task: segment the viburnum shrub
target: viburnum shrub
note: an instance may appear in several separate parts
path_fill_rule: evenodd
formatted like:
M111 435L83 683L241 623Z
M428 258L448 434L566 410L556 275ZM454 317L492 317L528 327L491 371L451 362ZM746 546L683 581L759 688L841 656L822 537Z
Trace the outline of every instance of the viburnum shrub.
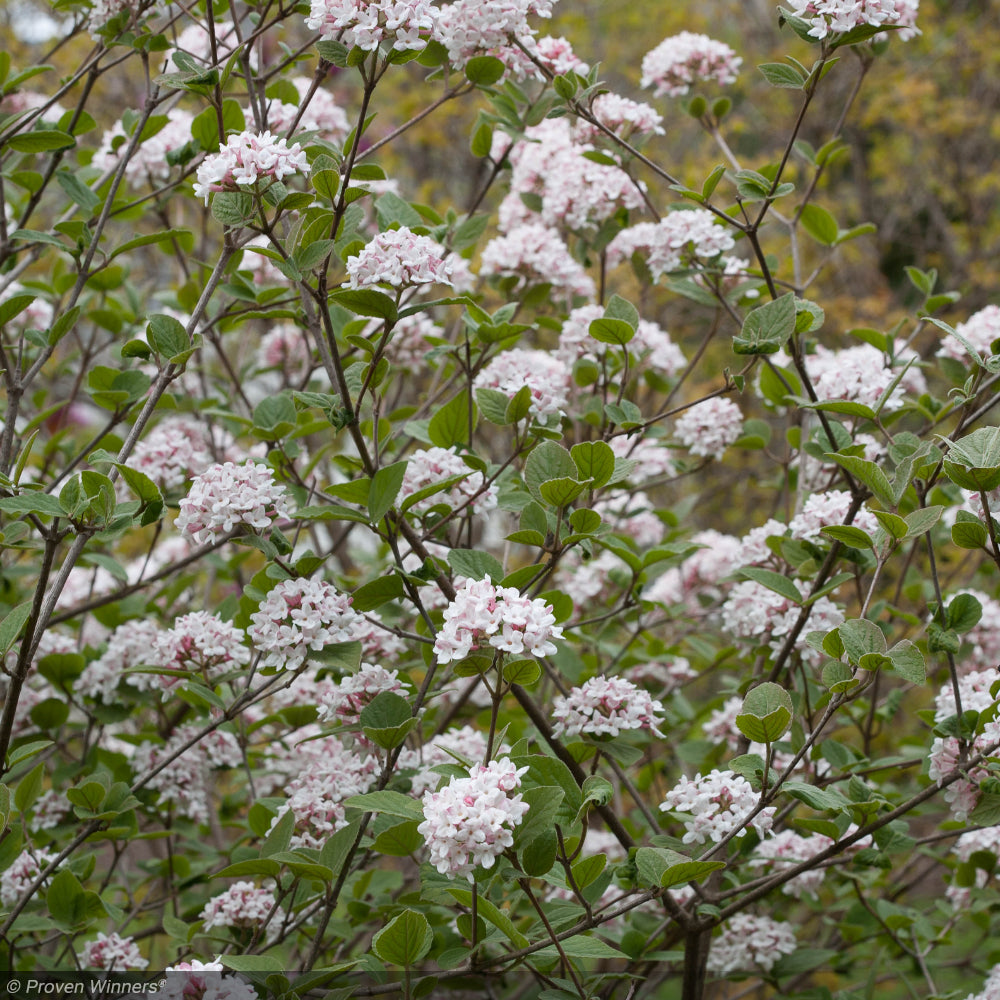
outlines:
M314 0L310 3L59 0L21 47L0 54L0 365L5 393L0 436L0 777L0 949L9 970L178 971L167 992L179 996L603 998L999 996L997 863L1000 855L1000 519L999 305L964 310L931 271L910 267L904 315L833 295L872 231L844 191L865 177L841 141L886 57L920 44L916 0L786 0L767 29L786 55L752 70L736 39L741 3L724 40L693 31L649 39L641 67L614 67L621 94L604 85L605 69L547 27L573 0ZM449 197L425 205L426 138L443 115L450 145L460 120L472 145L449 146ZM752 75L772 107L743 100Z

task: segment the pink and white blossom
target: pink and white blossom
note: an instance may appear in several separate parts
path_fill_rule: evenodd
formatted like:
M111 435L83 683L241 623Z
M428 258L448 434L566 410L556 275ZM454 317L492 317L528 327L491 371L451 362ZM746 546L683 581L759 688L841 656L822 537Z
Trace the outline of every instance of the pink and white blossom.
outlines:
M406 469L398 497L400 503L421 490L455 476L465 476L462 480L439 492L419 501L410 508L417 513L426 512L437 504L445 503L453 509L466 509L475 514L484 514L497 507L497 486L491 482L488 486L484 474L467 466L455 448L430 447L416 450L408 456Z
M841 490L831 490L821 493L815 493L809 496L799 513L791 521L788 526L792 538L800 540L819 541L825 539L820 530L825 526L844 524L851 504L851 496L849 492ZM872 535L879 529L879 523L874 513L866 508L861 508L854 517L850 524Z
M719 935L713 938L707 964L708 971L717 975L727 975L734 972L770 971L781 957L792 954L798 948L792 924L764 916L757 916L747 913L738 913L728 919Z
M738 837L743 837L751 826L762 838L770 832L776 808L771 805L751 816L759 803L759 795L745 778L732 772L715 769L706 775L696 774L692 780L682 775L675 787L668 792L660 806L661 811L678 813L689 816L684 821L686 832L683 838L684 843L704 843L708 840L718 843L733 832Z
M471 767L468 778L453 778L439 791L425 793L422 801L424 820L418 827L430 854L430 862L441 874L473 880L473 872L478 867L491 869L502 852L513 845L513 832L530 808L519 793L511 795L520 785L521 775L527 771L526 767L518 769L509 758Z
M992 345L995 341L1000 340L1000 306L991 304L975 313L966 321L955 326L955 331L971 344L981 357L989 357L993 354ZM948 357L971 365L972 359L963 345L956 337L945 334L937 353L937 357Z
M304 662L310 650L318 650L327 645L353 640L352 628L360 617L350 608L351 598L341 593L331 584L320 580L301 578L281 582L268 593L257 610L250 616L252 624L247 633L255 648L263 654L262 666L271 666L294 670Z
M0 874L0 904L7 908L13 907L28 892L43 870L56 859L54 855L42 850L29 848L22 850L13 863Z
M184 670L199 674L210 683L231 670L245 666L250 662L251 652L243 642L245 633L217 615L204 611L198 611L177 618L172 628L159 633L153 638L149 661L155 666L175 670ZM160 681L165 690L178 683L179 678L172 675L162 675Z
M721 85L734 83L743 60L727 45L705 35L684 31L677 35L669 37L644 56L642 61L640 86L645 87L654 86L654 95L677 97L686 95L692 86L701 82L714 82Z
M354 47L373 52L385 43L393 50L420 50L426 46L427 36L435 24L437 12L429 0L311 0L310 14L305 21L311 31L320 31L320 39L337 39L350 48Z
M205 933L217 928L254 932L255 936L263 930L265 939L269 941L277 937L286 913L275 901L273 890L259 887L248 881L240 881L235 883L224 892L210 899L199 914Z
M737 404L724 397L717 396L702 401L684 411L677 419L673 428L676 438L689 449L690 454L720 459L727 448L742 435L743 416Z
M82 968L120 971L129 970L143 970L149 965L148 960L144 959L134 939L130 937L121 937L116 931L110 934L98 933L96 939L87 943L76 955Z
M180 501L180 513L175 523L178 530L199 543L206 543L241 526L262 530L270 528L275 520L292 515L285 488L274 481L274 473L268 466L249 460L241 465L230 462L214 464L195 477L188 495Z
M574 688L566 696L560 695L554 699L551 714L555 722L553 729L555 735L575 736L582 735L615 737L625 730L648 729L657 736L664 737L656 726L661 722L662 704L651 697L647 691L621 677L595 677Z
M545 351L520 348L513 348L496 356L474 379L474 387L498 390L512 399L526 385L530 393L529 413L540 420L563 414L567 406L571 379L570 368L562 361Z
M297 142L289 147L285 138L277 138L268 131L258 133L244 131L230 136L225 145L220 144L218 153L206 156L198 168L194 193L208 204L210 193L223 191L258 190L295 173L308 173L310 168L305 152Z
M552 284L554 292L561 292L569 296L578 295L592 298L596 291L593 281L581 265L572 256L566 244L556 230L539 222L528 222L511 229L503 235L491 239L482 250L480 273L482 277L515 277L519 279L518 288L545 283Z
M125 167L125 178L134 188L146 184L158 186L169 180L172 167L167 158L168 153L181 148L190 141L193 115L183 108L172 108L167 113L168 121L154 134L142 140L131 155ZM119 120L102 138L101 144L91 161L92 165L103 172L115 170L118 166L121 154L130 142L123 125Z
M267 126L273 133L291 135L294 127L297 131L317 132L325 140L332 143L342 143L350 131L351 125L344 110L327 90L320 86L310 94L313 84L313 78L295 75L290 81L299 95L299 105L273 100L267 106ZM308 103L302 107L308 97Z
M712 213L704 209L683 209L671 212L658 222L642 222L624 229L612 240L607 249L608 264L613 267L637 254L644 258L654 280L679 269L710 261L735 247L735 241L727 228L718 222Z
M417 235L405 226L377 234L357 255L350 256L346 263L349 280L343 283L345 287L365 288L388 284L397 289L414 285L431 284L450 285L453 263L444 247L430 237Z
M809 35L822 40L831 35L840 35L862 26L886 26L896 24L900 17L902 4L897 0L788 0L791 11L809 24Z
M405 690L396 670L388 670L373 663L362 663L356 673L343 678L328 691L318 709L318 721L334 721L347 725L357 723L365 707L381 693L386 692L405 694Z
M435 640L434 649L438 664L442 664L466 657L473 651L486 646L518 656L549 656L557 651L553 641L562 637L562 627L556 624L551 606L542 599L523 597L517 589L494 586L487 577L481 580L466 580L444 612L444 622Z

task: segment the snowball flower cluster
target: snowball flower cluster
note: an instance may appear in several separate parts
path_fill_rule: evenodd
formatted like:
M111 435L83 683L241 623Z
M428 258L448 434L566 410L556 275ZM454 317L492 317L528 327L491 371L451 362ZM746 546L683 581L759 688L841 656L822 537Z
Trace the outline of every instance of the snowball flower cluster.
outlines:
M431 447L427 449L418 449L408 457L406 469L398 499L400 503L407 498L427 487L460 474L464 479L439 492L419 501L410 508L417 512L426 512L435 505L443 502L456 509L468 506L474 514L483 514L497 507L497 488L495 484L487 485L483 473L469 468L454 448Z
M344 110L336 102L332 95L321 87L314 90L309 97L313 79L303 76L296 76L290 80L299 95L300 106L273 100L267 105L267 123L269 128L277 133L289 133L294 123L297 130L319 132L328 142L339 143L345 139L351 128L350 123ZM309 103L301 108L307 97Z
M382 667L371 663L362 663L357 673L344 678L331 689L325 696L318 713L319 721L338 721L347 725L358 722L364 708L379 694L384 692L405 693L396 670L389 671Z
M652 698L648 692L623 678L593 677L580 686L574 688L565 696L556 696L552 710L555 735L575 736L583 734L595 736L608 735L614 737L624 730L649 729L658 736L664 736L657 728L658 716L663 710L662 704Z
M513 35L530 49L534 33L527 20L530 14L549 18L554 0L455 0L455 2L442 5L435 21L434 38L447 48L449 63L455 68L462 69L474 56L487 54L500 58L519 78L536 74L535 66L508 39Z
M792 12L810 25L809 36L824 40L829 34L844 34L860 26L869 25L879 27L895 24L899 20L902 3L898 0L789 0L789 6Z
M687 94L691 86L700 81L712 81L725 86L735 82L742 59L727 45L704 35L685 31L666 39L643 57L641 68L642 75L640 83L642 87L655 86L654 95L677 97Z
M790 923L774 920L768 917L741 913L733 916L728 920L720 935L713 939L707 965L708 971L718 975L725 975L738 971L770 971L782 956L792 954L797 948L794 932Z
M417 827L430 853L430 860L439 873L453 877L465 877L472 883L475 867L491 868L503 851L513 845L513 831L522 821L529 807L520 794L508 795L520 786L520 776L527 771L527 767L518 769L509 758L470 768L468 778L452 778L447 786L438 791L425 793L422 803L425 820Z
M952 776L956 770L962 769L963 774L944 789L944 796L957 820L965 822L978 803L980 794L979 784L990 774L983 762L973 767L967 767L959 740L955 737L938 737L933 741L928 759L928 776L935 782ZM976 736L968 750L969 756L985 752L997 753L995 748L1000 744L1000 722L994 720L986 723L982 733Z
M858 402L871 407L877 406L895 377L895 373L879 349L869 344L862 344L841 350L831 350L819 344L815 352L804 359L807 372L814 386L817 398L821 400L845 400ZM922 374L911 369L882 405L887 412L903 406L903 397L907 387L904 383L911 374Z
M746 834L748 822L762 838L770 831L776 807L767 807L748 820L760 798L747 780L731 771L714 770L703 777L699 772L692 780L683 775L676 786L668 792L660 806L660 810L689 814L691 818L684 821L686 832L683 838L684 843L705 843L707 839L717 843L735 831L738 838Z
M198 611L177 618L172 628L154 637L150 660L153 665L167 669L180 669L201 673L209 683L236 667L248 665L251 651L243 644L244 632L218 616L205 611ZM172 687L180 679L171 675L162 675L161 682L164 688Z
M421 37L434 27L436 10L428 0L311 0L310 16L305 21L310 30L319 31L322 39L337 39L350 48L356 46L367 51L374 51L384 42L390 42L393 50L420 50L426 46L426 37Z
M684 412L675 423L675 435L680 442L687 446L693 456L710 456L720 460L726 449L741 436L743 421L742 414L737 404L723 397L712 397L696 404Z
M494 586L488 577L478 581L466 580L444 612L444 623L436 638L434 649L439 664L461 659L485 644L495 649L517 655L549 656L557 651L552 640L562 638L562 628L556 624L551 605L540 599L523 597L517 589Z
M833 845L834 841L827 836L816 834L805 837L791 830L784 830L771 837L760 842L750 860L750 865L771 867L776 871L786 870L812 858ZM826 868L817 867L801 872L782 885L782 892L798 898L807 893L816 895L825 878Z
M568 247L557 231L539 222L532 222L514 227L504 235L491 239L482 250L480 274L485 277L500 277L511 276L520 278L519 287L547 283L552 285L553 289L572 295L594 296L596 291L593 281L571 254Z
M55 860L55 856L40 850L33 850L26 848L18 856L13 863L0 874L0 904L6 908L13 907L24 894L30 889L42 870Z
M121 971L128 969L140 970L148 967L148 961L143 958L137 945L131 937L122 938L116 931L109 934L99 933L94 941L86 943L77 956L82 967L94 969Z
M823 539L821 530L824 526L844 524L851 502L851 496L848 491L838 490L831 490L825 492L812 494L805 502L800 513L795 516L788 525L792 537L801 540L817 541ZM878 530L880 524L874 513L865 507L856 513L851 525L871 534Z
M345 287L365 288L386 284L399 288L406 286L435 283L451 285L453 263L447 257L447 251L431 237L416 235L406 226L377 234L356 256L350 256L346 263L349 280L343 283Z
M498 390L512 399L522 387L528 386L531 396L529 413L542 420L547 417L561 415L567 405L572 372L567 364L545 351L513 348L495 357L474 379L474 387Z
M76 681L74 687L78 694L95 699L99 698L107 704L112 704L115 692L125 672L130 669L151 663L153 656L153 645L160 632L156 624L148 619L134 619L121 624L110 637L105 652L97 659L90 662ZM125 677L128 684L139 690L147 690L155 684L155 677L150 674L134 673Z
M269 528L274 520L292 515L288 497L283 487L274 482L273 471L265 465L249 460L241 466L231 462L214 464L194 478L189 495L180 501L180 513L175 522L178 531L199 543L206 543L243 525L260 530Z
M735 241L727 228L717 223L714 215L706 209L684 209L669 213L657 223L643 222L623 230L609 243L607 251L609 265L613 266L630 259L637 253L644 257L654 280L658 280L663 275L701 260L713 258L730 250L735 246Z
M224 892L208 901L199 915L204 922L203 929L206 933L215 927L257 931L267 923L265 932L268 940L275 938L285 917L284 911L275 905L274 893L269 889L259 888L249 881L239 881Z
M411 794L421 798L426 791L436 789L442 776L431 769L439 764L455 764L455 755L469 762L485 757L487 746L486 735L480 730L466 725L456 729L448 730L437 735L417 749L404 748L398 759L398 769L415 771L411 779ZM467 684L469 679L461 679Z
M990 971L990 972L981 992L977 994L970 994L965 1000L1000 1000L1000 964L995 964Z
M350 608L351 598L339 592L332 584L318 580L301 578L281 582L267 594L256 612L251 615L251 626L247 633L256 648L265 655L261 665L294 669L302 664L310 650L318 650L329 644L348 641L354 638L351 629L360 617Z
M218 153L206 157L197 169L197 182L194 186L194 195L204 198L207 206L211 192L246 190L265 178L269 183L299 172L306 173L310 169L305 152L297 142L289 148L285 138L277 138L268 131L257 133L244 131L229 137L225 145L221 145Z

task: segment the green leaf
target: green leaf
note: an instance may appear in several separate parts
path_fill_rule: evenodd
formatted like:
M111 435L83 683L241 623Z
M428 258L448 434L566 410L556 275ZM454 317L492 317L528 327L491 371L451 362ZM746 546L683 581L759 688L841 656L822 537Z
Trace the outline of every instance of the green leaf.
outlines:
M764 682L748 692L743 701L741 712L736 719L736 723L741 732L754 742L772 743L779 739L787 730L791 723L793 715L793 705L789 694L784 688L774 682Z
M963 488L977 491L990 491L1000 485L1000 426L977 429L956 442L949 442L948 458L944 464L945 470L951 480Z
M888 507L895 507L895 502L892 489L886 476L882 469L874 463L863 459L857 456L834 453L826 453L826 458L837 463L866 485L881 503Z
M341 289L334 292L329 296L331 302L335 303L358 315L380 318L395 323L398 313L394 300L384 293L370 288L363 289Z
M224 191L213 194L211 204L211 213L214 219L225 226L242 227L255 218L257 211L252 195L243 191Z
M401 461L378 469L372 477L368 499L368 509L371 522L377 524L392 507L402 485L407 465L407 461Z
M836 660L830 660L823 666L821 678L823 684L834 694L845 692L859 685L861 681L855 677L854 670L848 665Z
M251 973L255 972L262 973L283 972L287 964L277 957L272 955L263 955L259 954L247 955L224 954L218 960L227 967L235 971Z
M604 959L628 959L627 955L598 938L585 936L581 934L559 942L562 953L570 958L599 960ZM539 950L536 954L550 959L559 958L559 953L553 945ZM722 865L718 862L706 862L703 864ZM568 996L574 996L578 994L572 993Z
M919 509L906 516L905 520L907 527L906 538L912 538L923 534L935 526L940 519L944 509L942 506L933 506Z
M611 447L604 441L579 442L571 448L570 453L579 475L579 480L592 480L588 488L597 489L607 484L615 472L615 456Z
M6 656L18 638L31 613L32 602L29 600L14 607L4 618L0 625L0 657Z
M784 783L781 789L816 810L822 811L839 809L848 804L848 799L834 789L822 789L804 782L793 780L789 780Z
M769 570L757 567L745 567L739 570L741 575L760 584L799 605L803 602L803 597L792 580L782 574Z
M522 869L528 875L532 877L541 877L547 874L555 864L558 851L558 839L554 828L548 828L522 846L519 852L519 858Z
M978 624L982 617L983 611L982 605L974 595L966 593L962 593L953 598L947 608L945 619L947 626L959 633L968 632Z
M501 60L491 56L477 56L469 60L465 68L466 78L475 85L483 87L488 87L500 80L504 75L506 68Z
M538 681L541 675L541 669L537 661L530 659L518 659L505 664L503 668L503 680L510 684L515 684L525 687L529 687Z
M593 319L588 328L589 336L598 342L623 346L634 338L636 330L623 320L606 318Z
M376 579L360 586L352 593L352 608L357 611L364 612L373 610L388 602L402 598L406 592L401 578L395 573Z
M420 848L424 841L422 836L418 831L419 824L413 819L394 825L380 833L375 839L372 846L377 853L394 857L406 857L411 855Z
M803 208L800 218L803 226L810 235L820 243L827 246L832 246L836 244L839 233L839 228L835 219L826 209L814 204L808 204Z
M458 574L473 580L480 580L489 577L492 582L497 583L504 578L503 567L495 557L483 551L467 549L450 549L447 554L447 560L452 569Z
M874 540L863 530L854 526L840 525L830 525L821 528L821 533L851 547L858 549L874 549Z
M876 518L883 529L890 537L897 541L903 539L907 534L908 527L905 521L899 516L886 511L877 510L873 512Z
M13 514L43 514L58 517L65 517L65 510L57 497L34 490L28 490L15 496L0 498L0 511Z
M569 451L554 441L544 440L537 445L528 456L525 465L524 475L525 483L529 491L536 500L543 500L540 490L541 484L556 478L567 478L575 480L577 475L577 467Z
M403 819L422 821L424 817L421 805L417 800L398 792L390 790L379 790L358 795L351 796L344 800L344 806L360 809L366 812L382 813L399 817Z
M910 640L902 640L886 652L891 661L894 671L905 680L915 684L923 684L926 680L926 668L923 654Z
M575 478L561 477L543 482L539 487L539 493L542 499L548 504L559 509L564 509L584 492L590 488L590 484L578 482Z
M439 447L447 449L455 445L463 445L469 443L477 422L477 412L475 404L471 401L467 390L463 390L434 414L428 426L428 434L432 443Z
M42 761L34 767L30 772L19 780L14 795L14 805L23 815L34 803L42 792L45 772L45 765Z
M480 897L477 901L477 908L479 916L503 932L515 947L519 949L528 947L530 941L515 926L505 912L498 909L496 905L484 897ZM447 892L452 896L462 905L468 909L472 904L472 890L455 887L448 887Z
M882 654L886 652L887 646L885 637L878 625L866 619L856 619L846 621L838 626L837 630L846 652L852 662L857 663L862 656L872 653Z
M664 848L642 847L636 851L635 860L641 882L650 886L666 888L694 881L699 881L711 872L725 867L725 863L720 861L695 861L675 851Z
M71 148L76 145L76 140L72 135L58 130L46 130L40 129L10 137L6 141L6 145L18 152L33 153L53 151Z
M168 361L185 353L191 346L188 336L184 327L176 318L163 314L154 314L149 317L147 325L147 340L151 347L160 355Z
M959 521L952 525L951 534L953 543L960 548L971 550L985 548L988 536L986 526L978 521Z
M745 318L741 332L734 338L733 349L737 355L769 355L779 351L794 331L796 314L794 293L787 293L779 298L753 310Z
M275 878L280 874L281 866L278 861L270 858L252 858L229 865L214 876L223 878L252 876ZM284 815L291 815L290 811Z
M371 948L378 957L389 964L409 968L421 960L429 951L433 938L433 933L426 917L417 911L406 909L395 917L388 925L374 935Z
M503 426L511 422L507 419L507 412L511 401L509 396L498 390L482 388L476 390L476 400L478 408L485 418L492 423Z
M59 170L55 176L59 185L75 204L81 208L89 217L97 207L103 200L88 187L73 173L67 170Z
M771 85L779 88L796 89L802 89L805 81L801 71L792 66L781 63L764 63L757 67Z
M615 293L609 300L604 311L604 318L624 322L634 330L637 329L640 319L638 311L630 302Z

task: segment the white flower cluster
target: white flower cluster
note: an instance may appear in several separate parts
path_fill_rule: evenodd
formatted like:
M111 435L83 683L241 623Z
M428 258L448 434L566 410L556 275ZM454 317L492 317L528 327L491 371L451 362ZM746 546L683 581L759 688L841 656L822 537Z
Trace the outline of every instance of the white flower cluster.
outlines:
M422 799L424 821L417 827L430 853L430 861L441 874L473 880L473 871L478 867L491 868L503 851L513 845L513 831L522 821L529 807L520 794L509 795L520 786L520 777L528 768L518 768L508 757L469 769L469 778L452 778L447 786L436 792L427 792Z
M159 792L162 799L174 803L179 814L200 823L209 822L209 785L211 768L237 768L244 760L235 736L222 730L216 730L203 737L157 773L147 783L147 787ZM193 738L199 727L193 724L178 728L164 745L155 745L145 742L136 748L131 764L135 775L145 775Z
M1000 1000L1000 964L995 964L990 971L990 972L981 992L977 994L970 994L965 1000Z
M654 279L703 259L711 259L734 248L735 241L727 228L717 223L713 214L706 209L682 209L670 213L656 223L646 222L637 224L621 231L607 247L608 265L614 266L638 253L646 258L646 263Z
M739 438L742 432L743 416L737 404L724 397L716 396L698 403L683 412L675 422L674 431L678 440L687 447L693 456L710 456L719 460L727 448Z
M542 36L535 41L533 53L546 67L553 75L565 75L572 71L585 77L589 70L589 65L578 58L574 52L570 42L563 37L549 36Z
M529 412L539 419L561 415L567 405L571 379L570 367L546 351L520 348L512 348L496 356L474 379L474 387L494 389L504 393L512 399L522 387L528 386L531 396Z
M903 7L899 0L789 0L789 7L794 14L810 24L809 35L822 40L830 34L844 34L863 25L882 26L895 24L899 20L900 12L896 7Z
M182 485L188 478L203 472L214 463L213 447L219 446L234 453L232 436L221 428L213 435L217 440L210 439L211 428L187 416L168 416L148 432L137 444L129 460L130 467L145 474L163 490L170 490Z
M131 969L138 970L145 969L149 962L143 958L137 944L131 937L121 937L116 931L110 934L98 933L95 941L87 942L77 956L81 967L95 969L121 971Z
M800 540L817 541L822 540L821 529L825 526L843 524L851 503L851 496L849 492L841 490L831 490L825 492L811 494L804 504L800 513L795 516L788 525L792 538ZM855 515L851 525L872 534L879 529L879 523L874 513L866 508L862 508Z
M175 48L165 54L166 65L172 69L174 65L172 57L174 52L182 52L199 62L209 65L224 65L241 46L240 33L231 20L216 20L211 33L207 25L200 22L189 23L178 35ZM252 48L250 54L250 67L256 70L258 62L256 50ZM213 51L216 59L213 64Z
M733 916L726 923L720 935L713 939L707 965L708 971L718 975L725 975L740 971L770 971L782 956L792 954L797 946L794 932L790 923L775 920L769 917L741 913Z
M627 140L637 136L664 135L663 117L648 104L630 99L612 92L607 92L596 97L591 104L591 110L595 118L604 126L620 137ZM577 126L577 138L582 139L588 138L593 141L604 137L604 133L594 125L581 120Z
M106 650L99 658L90 662L75 683L74 689L79 694L112 704L115 692L126 670L151 664L153 656L153 644L160 631L155 623L147 619L136 619L122 623L109 638ZM153 674L136 673L125 676L125 680L130 686L139 690L149 690L156 682Z
M197 611L177 618L172 628L157 634L153 640L150 661L151 665L168 669L183 669L201 674L210 683L234 668L247 665L250 661L251 652L243 643L245 633L220 617L205 611ZM161 685L167 690L180 680L172 675L162 675Z
M175 974L165 977L165 983L157 990L159 1000L211 1000L258 1000L257 992L251 983L239 975L228 971L218 959L207 962L193 958L167 967L164 971Z
M954 845L953 853L960 863L968 863L974 853L984 851L1000 858L1000 827L994 826L970 831L959 836ZM946 889L946 896L956 910L968 908L972 894L972 886L958 884L957 880L953 880ZM995 869L991 874L979 866L975 868L975 888L981 889L987 886L991 880L997 878L998 874Z
M346 812L343 802L346 798L369 791L378 777L378 756L368 752L360 755L333 736L309 744L311 750L296 754L301 769L282 789L287 795L286 801L279 809L273 825L289 810L296 818L291 843L292 848L320 849L333 833L347 825Z
M451 285L453 265L444 247L429 237L415 234L404 226L396 230L390 230L377 234L357 255L349 257L346 263L349 280L343 283L344 287L365 288L386 284L395 288L432 283Z
M277 138L268 131L257 133L245 131L229 136L226 145L220 145L219 152L206 157L197 169L197 182L194 186L195 196L204 198L207 206L211 192L246 190L262 180L277 181L298 172L307 173L310 169L305 152L297 142L288 148L286 138Z
M286 915L281 907L276 906L272 889L258 888L250 881L240 881L232 885L224 892L208 901L199 915L206 933L217 927L256 931L267 923L265 930L266 939L270 941L277 937Z
M792 868L802 862L807 861L833 845L834 841L829 837L819 834L803 836L792 830L783 830L772 837L761 841L750 860L751 865L768 867L778 872ZM816 895L825 878L826 868L814 867L798 874L782 885L782 891L786 894L799 898L806 893Z
M468 506L474 514L484 514L496 508L498 491L495 484L485 485L486 480L482 472L474 470L467 466L454 447L450 448L431 447L427 449L418 449L408 456L408 462L398 498L398 503L427 487L457 475L465 475L465 479L414 504L411 509L417 513L422 513L443 502L455 509Z
M955 331L971 344L981 356L990 357L993 353L991 344L1000 339L1000 306L991 304L976 312L963 323L956 324ZM972 360L964 347L958 339L947 334L937 353L937 357L948 357L969 364Z
M351 597L341 593L331 584L320 580L300 578L281 582L269 592L251 617L252 626L247 632L256 649L264 654L262 665L294 670L303 663L310 650L318 650L327 645L353 639L352 627L360 618L350 607Z
M744 836L750 824L762 839L772 828L775 807L766 807L749 820L748 818L758 804L759 796L745 778L732 772L715 769L707 775L696 774L692 780L683 775L676 786L668 792L660 807L661 811L689 814L691 818L684 821L686 832L683 838L684 843L704 843L708 840L718 843L735 830L738 837Z
M814 352L804 358L806 370L813 384L818 399L854 401L871 407L877 406L896 375L880 350L872 345L862 344L841 350L831 350L819 344ZM882 405L888 413L902 406L904 394L908 391L919 393L926 391L926 383L920 369L912 366Z
M516 142L507 155L511 166L510 191L499 207L499 225L504 232L539 219L544 226L575 231L595 228L621 208L632 211L642 209L644 202L640 191L626 173L616 166L594 162L582 155L595 147L589 142L581 140L572 122L567 117L544 121L525 130L523 138ZM521 195L534 195L542 200L537 214L527 207Z
M25 848L8 868L0 874L0 904L6 908L13 907L18 901L31 887L43 869L55 860L55 856L44 851Z
M171 166L167 159L167 154L182 147L191 140L192 113L180 108L172 108L167 113L168 120L156 133L141 141L125 166L125 177L131 185L138 187L146 183L160 185L169 179ZM90 164L103 172L117 168L121 150L127 145L128 139L123 124L119 121L103 135L101 143Z
M549 656L557 651L552 640L562 638L562 627L556 625L551 606L542 599L522 597L517 589L494 586L488 577L478 581L467 580L444 612L444 623L435 640L434 649L439 664L462 659L484 644L495 649L515 655Z
M727 45L704 35L685 31L667 38L642 58L640 86L644 87L655 86L654 95L677 97L687 94L691 86L700 81L712 81L725 86L735 82L742 59Z
M551 714L555 722L553 729L555 736L567 735L618 736L621 731L628 730L648 729L658 736L664 736L657 728L663 708L661 702L653 699L647 691L622 678L595 677L574 688L565 696L557 696L554 700Z
M568 247L557 231L539 222L530 222L515 227L505 234L491 239L482 250L480 274L485 277L495 276L500 277L511 276L520 278L519 287L548 283L557 291L570 295L595 296L595 285L580 263L573 258Z
M321 39L338 39L349 47L358 47L367 51L375 51L383 42L390 43L393 50L420 50L426 46L426 35L435 26L436 10L428 0L311 0L311 9L305 25L314 31L319 31Z
M454 68L461 69L476 55L490 55L500 58L513 73L520 78L537 75L537 70L531 62L509 39L513 35L530 50L534 32L526 19L532 14L549 18L554 0L457 0L441 7L436 18L434 37L447 49L449 62Z
M993 720L986 723L982 732L975 737L971 744L964 747L956 737L938 737L933 741L928 759L928 775L933 782L948 777L961 768L963 776L952 782L944 791L944 797L957 820L964 822L977 805L980 797L980 784L990 773L982 763L971 768L966 765L966 757L990 750L1000 744L1000 721Z
M357 672L342 679L326 692L318 712L319 721L335 721L348 725L358 722L364 708L379 694L385 692L406 693L396 670L389 670L371 663L362 663Z
M297 325L285 322L277 325L262 337L256 353L257 366L264 369L278 369L290 378L302 378L309 372L312 365L312 350L306 333Z
M98 38L100 30L111 20L123 11L131 9L133 5L131 0L91 0L88 21L88 27L92 37Z
M267 466L249 460L241 466L231 462L216 463L194 478L190 491L180 502L180 513L175 522L177 530L199 543L209 542L241 525L263 530L269 528L275 519L292 516L285 488L274 482L273 471Z

